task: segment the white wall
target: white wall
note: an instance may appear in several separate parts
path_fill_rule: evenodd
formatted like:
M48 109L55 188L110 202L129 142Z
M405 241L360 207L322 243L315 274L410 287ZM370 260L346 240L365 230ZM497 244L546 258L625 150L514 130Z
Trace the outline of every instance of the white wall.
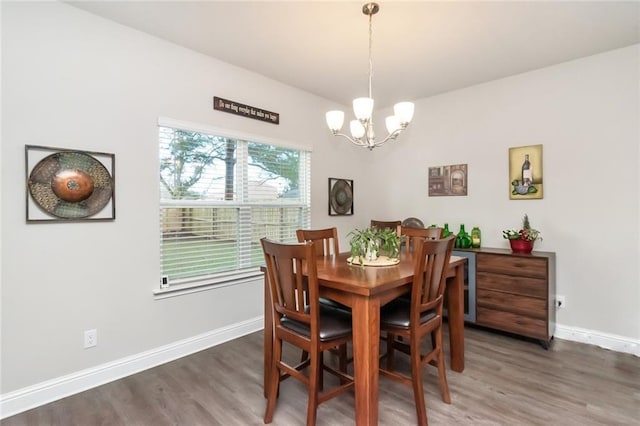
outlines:
M558 311L557 321L561 326L621 337L633 344L640 344L640 295L639 204L640 44L421 100L416 105L417 115L408 132L398 139L404 150L380 150L374 152L376 162L370 166L378 170L392 169L388 176L378 175L377 198L385 202L379 204L383 216L403 218L411 215L423 219L427 224L448 222L454 233L463 222L469 230L475 224L481 228L484 246L509 248L501 230L520 227L523 214L528 213L533 226L542 231L544 241L536 243L536 250L553 251L557 253L557 293L566 296L566 308ZM509 200L508 147L543 144L544 200ZM461 163L469 164L468 197L428 197L427 167Z
M359 151L336 141L324 125L324 111L336 107L331 102L97 17L62 3L2 3L2 114L2 206L2 244L7 249L2 254L2 394L263 315L261 279L244 285L154 301L152 290L159 285L157 121L160 116L245 132L313 148L313 226L335 224L347 231L358 216L329 221L327 214L327 177L359 178L358 171L350 167ZM116 221L91 223L25 224L24 144L30 144L116 153ZM281 113L280 126L215 111L211 108L214 95ZM84 329L98 329L98 347L87 350L82 349Z
M255 134L312 147L312 226L338 226L345 249L347 231L367 224L370 218L420 217L428 223L477 224L482 227L485 245L504 246L499 230L517 226L525 211L546 238L539 248L558 252L558 290L567 296L567 308L559 313L559 323L639 340L638 211L638 47L621 50L419 101L414 122L398 142L369 152L332 137L324 125L324 111L336 107L325 100L58 3L2 3L2 248L1 259L2 313L1 391L3 395L261 316L262 312L262 285L261 281L157 301L151 296L159 281L158 216L157 119L161 116ZM24 153L25 143L116 153L117 221L103 223L25 224ZM508 201L507 147L543 143L544 147L545 197L542 201ZM428 198L426 188L426 169L429 165L469 163L469 197ZM327 177L355 179L355 216L331 217L327 216ZM277 126L212 110L211 98L216 95L281 113L281 125ZM99 346L89 350L82 349L82 331L97 327Z

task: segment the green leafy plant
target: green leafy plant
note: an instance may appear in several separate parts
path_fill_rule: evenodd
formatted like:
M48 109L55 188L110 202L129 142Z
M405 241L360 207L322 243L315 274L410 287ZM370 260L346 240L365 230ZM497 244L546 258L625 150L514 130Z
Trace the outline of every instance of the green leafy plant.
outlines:
M541 232L531 227L528 216L526 213L523 219L522 229L517 230L513 229L503 230L503 238L511 240L516 240L520 239L528 241L534 241L538 239L542 241L542 237Z
M351 256L354 260L357 257L361 266L369 253L374 259L381 255L385 255L391 258L397 258L400 250L400 240L395 230L387 228L382 229L374 228L368 228L361 230L356 229L347 234L350 239L350 246Z

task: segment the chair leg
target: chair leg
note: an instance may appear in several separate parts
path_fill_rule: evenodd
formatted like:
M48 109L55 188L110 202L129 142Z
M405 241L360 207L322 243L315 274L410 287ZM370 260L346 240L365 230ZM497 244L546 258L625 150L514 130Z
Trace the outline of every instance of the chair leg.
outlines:
M347 349L347 344L342 344L337 347L338 355L338 363L339 371L344 372L342 373L347 373L348 364ZM343 384L347 382L347 380L343 378L340 378L340 384Z
M276 404L280 380L280 372L278 364L281 360L282 348L282 340L275 338L274 341L273 356L271 368L271 374L269 381L267 395L267 405L263 422L267 424L272 422Z
M389 372L393 370L394 362L394 344L396 336L389 332L387 332L386 349L386 368Z
M320 352L311 357L310 363L309 380L309 390L307 414L306 426L315 426L317 417L318 399L319 388L322 372L322 352Z
M348 345L344 344L337 347L338 351L338 362L339 370L342 372L347 372L347 346Z
M426 426L428 425L424 395L423 386L421 353L419 341L416 342L412 341L410 350L411 354L411 375L418 423L419 426Z
M323 391L324 387L323 386L323 381L324 373L323 369L324 363L324 353L320 352L318 356L319 360L318 365L319 363L319 369L317 385L319 391ZM310 373L313 373L313 370L310 370Z
M442 346L442 333L441 328L436 334L437 361L437 366L439 379L439 383L443 402L451 405L451 402L447 379L446 376L446 370L444 356L444 352Z

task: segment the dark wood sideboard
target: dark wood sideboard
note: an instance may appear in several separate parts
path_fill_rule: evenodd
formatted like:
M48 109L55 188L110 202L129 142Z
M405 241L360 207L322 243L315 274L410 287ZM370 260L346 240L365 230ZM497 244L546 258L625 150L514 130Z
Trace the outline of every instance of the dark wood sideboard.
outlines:
M546 350L549 346L555 332L556 295L555 282L555 252L533 252L529 254L514 253L508 249L481 248L479 249L461 250L467 255L475 256L475 271L468 271L470 276L475 276L475 323L479 325L537 339Z

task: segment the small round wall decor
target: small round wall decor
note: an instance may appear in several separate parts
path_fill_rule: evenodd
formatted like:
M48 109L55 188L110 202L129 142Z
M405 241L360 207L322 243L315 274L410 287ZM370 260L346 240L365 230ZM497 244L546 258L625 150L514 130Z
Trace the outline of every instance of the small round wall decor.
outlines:
M329 178L329 215L353 215L353 180Z

